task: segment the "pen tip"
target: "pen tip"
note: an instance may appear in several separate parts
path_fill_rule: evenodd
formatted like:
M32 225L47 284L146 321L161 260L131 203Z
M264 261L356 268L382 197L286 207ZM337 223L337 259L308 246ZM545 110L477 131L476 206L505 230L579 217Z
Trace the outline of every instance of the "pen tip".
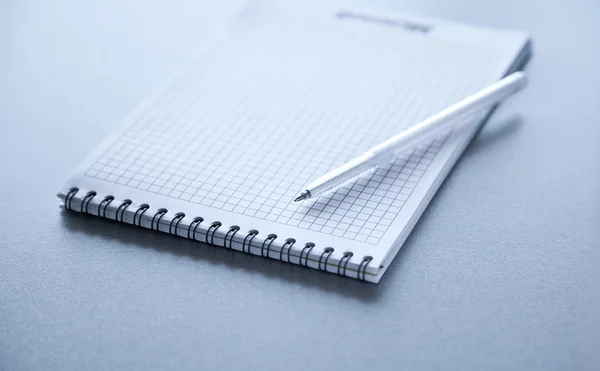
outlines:
M306 197L305 198L304 194L302 194L300 195L294 199L294 202L298 202L305 199Z
M294 199L294 202L298 202L302 200L306 199L310 197L310 192L308 191L303 191L299 196Z

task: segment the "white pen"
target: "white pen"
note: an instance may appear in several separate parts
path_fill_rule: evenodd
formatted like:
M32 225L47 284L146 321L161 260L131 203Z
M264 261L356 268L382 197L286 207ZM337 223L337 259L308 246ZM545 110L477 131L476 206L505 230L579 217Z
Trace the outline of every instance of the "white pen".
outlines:
M515 72L472 95L398 134L319 178L309 185L294 201L298 201L316 197L321 194L333 190L384 163L391 161L400 153L413 149L425 141L456 125L458 120L467 118L471 115L490 108L527 86L527 76L522 72Z

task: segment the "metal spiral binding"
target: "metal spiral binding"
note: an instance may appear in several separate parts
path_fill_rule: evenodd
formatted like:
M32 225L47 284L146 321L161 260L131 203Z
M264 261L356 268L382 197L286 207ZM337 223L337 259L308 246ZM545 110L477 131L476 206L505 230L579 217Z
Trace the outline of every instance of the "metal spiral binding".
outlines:
M272 242L278 237L276 234L269 234L265 240L263 242L261 246L261 256L266 257L270 257L270 250ZM265 247L266 244L267 246L266 251L267 251L266 255L264 255Z
M279 260L283 260L282 257L283 250L286 248L286 244L287 246L287 252L286 250L287 262L290 263L291 263L290 258L290 252L292 248L292 247L296 242L296 240L292 238L288 238L282 246L282 247L279 253Z
M212 223L211 223L210 227L207 230L205 234L205 242L210 244L214 244L214 235L217 230L221 227L222 223L217 221ZM210 233L210 242L208 236Z
M311 242L307 242L309 243L306 243L302 250L300 254L299 260L299 264L303 266L308 266L308 261L309 255L312 250L315 246L315 244ZM303 265L302 260L305 250L306 252L306 256L304 264Z
M301 250L297 261L292 261L292 250L297 241L293 238L287 238L279 251L276 259L303 266L308 266L309 257L316 244L307 241ZM260 245L260 255L264 257L272 257L272 244L279 237L275 234L269 234ZM180 223L186 218L186 213L178 212L169 221L168 233L180 237L179 230ZM231 225L223 237L223 248L233 249L234 238L241 229L238 225ZM185 237L197 241L197 230L204 221L203 217L194 217L187 227ZM335 272L341 276L346 276L348 263L355 254L346 250L338 262ZM95 215L108 219L107 210L115 198L110 195L106 195L98 205ZM335 249L331 247L326 247L319 256L317 268L322 271L327 271L328 262ZM213 221L204 233L204 242L214 245L215 232L223 225L218 221ZM149 204L140 204L134 213L131 223L136 226L142 226L143 215L151 208ZM160 232L161 219L169 212L164 208L159 208L152 217L149 228ZM250 255L253 240L260 232L254 229L247 232L242 243L242 251ZM98 194L94 191L88 191L81 200L79 207L81 213L91 214L89 208L89 204ZM366 271L369 263L374 259L370 256L364 256L358 266L356 279L366 281ZM119 222L124 222L124 215L129 206L133 204L132 200L126 199L120 203L115 212L114 219ZM66 210L73 211L72 200L81 189L72 186L66 194L64 200L64 206Z
M195 217L188 227L187 233L187 237L191 239L196 240L196 232L197 228L204 220L203 218L199 217ZM193 231L191 235L190 234L191 231Z
M115 220L121 222L123 222L123 218L125 211L132 203L132 201L128 199L126 199L120 204L116 211L115 216Z
M72 187L67 193L65 197L64 205L65 209L71 211L72 209L71 205L72 203L72 199L77 192L78 194L79 188L75 187Z
M133 224L136 226L140 226L141 228L141 223L143 215L150 207L148 204L141 204L137 210L136 211L133 217ZM136 222L136 216L137 218L137 225ZM138 214L139 212L139 216Z
M337 274L340 275L344 276L346 275L346 271L347 265L350 259L353 255L353 253L351 252L345 252L339 262L337 268ZM343 270L341 270L342 268L342 263L343 265Z
M88 206L89 208L89 202L96 196L96 192L94 191L89 191L82 200L80 207L80 211L83 213L89 213Z
M232 225L229 229L224 238L224 242L223 247L230 249L232 249L233 241L233 239L235 235L240 229L240 227L236 225ZM229 239L229 248L227 245L228 237Z
M106 218L106 210L107 208L114 199L114 197L109 195L105 197L104 198L101 202L98 207L97 214L99 216Z
M248 253L250 253L251 245L252 241L256 235L258 235L259 232L256 230L250 230L246 236L243 241L242 247L242 251ZM248 251L245 250L246 243L249 238L248 245Z
M178 212L180 213L176 213L174 217L172 219L169 225L169 233L171 234L178 235L178 228L179 224L184 217L185 217L185 213L184 213ZM174 232L176 233L173 233L173 225L174 227Z
M327 271L327 263L329 258L334 251L334 248L330 247L326 247L319 257L318 265L318 269L321 270ZM322 270L321 266L321 262L324 257L325 257L324 263L323 266L324 267Z
M168 211L167 209L163 208L159 208L153 217L151 221L151 229L159 231L160 229L160 222L163 217ZM154 229L154 224L156 218L156 229Z
M365 256L361 262L358 269L357 274L357 279L361 280L366 281L366 276L365 278L366 273L366 269L369 263L373 258L370 256ZM362 272L362 279L361 276L361 270Z

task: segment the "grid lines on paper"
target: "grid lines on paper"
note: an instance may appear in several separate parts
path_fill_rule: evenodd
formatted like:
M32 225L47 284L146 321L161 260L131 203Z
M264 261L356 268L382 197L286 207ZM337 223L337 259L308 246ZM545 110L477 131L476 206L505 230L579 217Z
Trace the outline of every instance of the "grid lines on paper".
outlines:
M364 151L476 90L487 81L472 66L485 66L487 55L474 62L472 54L443 44L417 48L402 58L388 51L391 43L371 43L367 37L356 37L352 43L344 42L337 33L319 35L317 43L307 32L301 36L270 32L266 30L245 35L214 50L210 58L192 66L183 76L171 85L149 109L138 115L125 134L111 145L86 172L87 176L206 206L341 237L376 244L389 228L444 143L447 134L397 158L394 163L381 166L375 171L326 195L301 203L290 202L306 184ZM444 63L439 63L439 55L444 55Z

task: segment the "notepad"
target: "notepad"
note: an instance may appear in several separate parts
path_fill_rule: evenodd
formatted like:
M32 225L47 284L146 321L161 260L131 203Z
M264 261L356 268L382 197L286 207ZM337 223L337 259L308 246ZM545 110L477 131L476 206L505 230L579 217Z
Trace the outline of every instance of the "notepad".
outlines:
M257 2L249 5L211 45L200 52L139 107L85 159L58 193L65 209L99 216L229 249L375 283L379 281L434 194L490 112L484 113L463 128L443 135L329 194L299 203L291 201L311 181L379 143L525 65L530 53L530 40L524 32L491 29L411 15L359 9Z

